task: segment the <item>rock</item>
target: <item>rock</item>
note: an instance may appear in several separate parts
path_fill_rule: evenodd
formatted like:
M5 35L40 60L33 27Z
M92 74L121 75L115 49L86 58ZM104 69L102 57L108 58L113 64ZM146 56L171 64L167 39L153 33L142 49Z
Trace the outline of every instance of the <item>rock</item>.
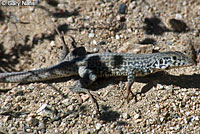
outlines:
M81 95L81 98L83 102L87 101L89 99L89 95L88 94L85 94Z
M182 15L180 14L176 14L176 19L182 19Z
M39 113L47 107L47 104L43 104L36 112L37 113Z
M161 123L164 122L165 118L164 117L160 117L160 121Z
M88 37L91 38L93 38L95 36L94 33L89 33Z
M50 44L51 47L55 47L56 45L54 41L51 41Z
M105 42L104 41L100 41L99 44L100 45L105 45Z
M123 113L122 116L125 120L126 119L130 118L130 115L127 113Z
M121 36L117 35L114 37L118 40L121 38L119 37Z
M45 132L46 130L46 126L44 122L40 122L38 128L38 130Z
M93 47L93 52L96 53L100 50L96 47L94 49Z
M31 120L29 122L30 125L34 127L39 125L39 120L36 118L31 117Z
M167 41L166 45L167 44L168 45L172 45L174 43L171 41Z
M67 17L67 21L70 23L74 23L74 18L73 17L69 17L68 19Z
M134 114L134 119L136 119L140 118L140 114L136 114L135 116Z
M96 42L98 41L94 40L91 42L95 45L98 43Z
M136 1L134 1L130 3L129 6L130 9L134 9L136 6Z
M117 14L116 19L121 22L127 21L126 20L125 16L118 15Z
M97 123L95 127L96 127L97 131L98 130L102 127L102 124L101 123Z
M118 12L121 14L125 14L126 12L126 7L127 9L126 3L125 5L124 3L120 5L119 8Z
M67 106L71 104L70 103L69 99L65 99L61 101L63 102L62 103Z

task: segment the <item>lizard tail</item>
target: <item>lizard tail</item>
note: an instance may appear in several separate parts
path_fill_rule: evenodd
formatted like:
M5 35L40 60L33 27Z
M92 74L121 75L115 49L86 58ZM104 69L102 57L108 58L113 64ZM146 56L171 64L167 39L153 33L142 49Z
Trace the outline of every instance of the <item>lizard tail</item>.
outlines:
M73 65L69 66L70 64L66 64L66 61L65 63L61 63L57 65L51 67L40 69L28 71L20 72L1 73L0 74L0 82L9 83L21 83L36 82L48 80L52 80L53 79L65 77L75 75L76 73L75 68L74 68L71 66Z

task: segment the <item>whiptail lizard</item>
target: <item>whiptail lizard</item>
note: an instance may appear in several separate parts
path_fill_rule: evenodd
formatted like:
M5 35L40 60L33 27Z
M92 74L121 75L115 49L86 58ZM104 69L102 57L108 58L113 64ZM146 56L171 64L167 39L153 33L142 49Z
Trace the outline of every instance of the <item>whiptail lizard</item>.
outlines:
M92 96L86 87L96 81L97 77L123 76L127 76L128 83L127 86L127 99L129 94L133 94L131 90L131 86L133 85L135 77L139 76L143 76L160 71L169 69L174 68L184 67L193 65L194 63L191 59L180 52L164 52L148 54L142 54L120 53L101 53L87 54L83 51L77 56L68 56L65 58L58 64L54 66L49 67L42 69L34 70L30 71L20 72L0 73L0 82L4 82L8 83L12 82L19 83L34 82L47 80L65 77L76 75L80 76L80 80L75 85L72 90L75 92L85 92L89 94L92 100Z

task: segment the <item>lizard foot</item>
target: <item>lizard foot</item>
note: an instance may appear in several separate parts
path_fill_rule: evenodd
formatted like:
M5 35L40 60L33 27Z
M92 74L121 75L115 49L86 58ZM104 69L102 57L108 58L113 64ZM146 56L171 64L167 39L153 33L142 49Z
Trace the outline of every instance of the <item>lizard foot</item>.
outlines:
M77 86L77 84L74 84L76 85L72 88L72 92L80 94L78 93L85 93L89 95L90 99L95 106L95 107L97 114L99 114L100 116L99 106L96 100L93 96L88 89ZM81 100L82 101L81 97L79 95L79 97Z

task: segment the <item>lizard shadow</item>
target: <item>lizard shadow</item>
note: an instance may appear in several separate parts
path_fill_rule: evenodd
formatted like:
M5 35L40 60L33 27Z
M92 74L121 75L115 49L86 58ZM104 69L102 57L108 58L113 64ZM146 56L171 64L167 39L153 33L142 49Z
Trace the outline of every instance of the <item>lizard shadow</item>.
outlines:
M199 84L200 78L200 74L186 75L182 75L178 76L167 74L167 73L163 71L152 74L146 76L140 77L136 77L136 78L135 82L144 83L146 83L146 85L142 88L140 93L145 93L149 91L152 87L158 85L156 84L168 85L172 85L177 86L181 88L196 88L200 89L200 82ZM126 82L127 82L126 77L120 77L116 78L112 77L110 78L101 78L91 85L90 89L95 91L106 87L111 84L118 84L121 82L119 81Z
M179 76L171 75L163 71L141 77L136 77L135 83L136 82L142 83L146 83L146 85L140 90L141 91L136 93L138 94L144 94L151 90L153 86L156 86L157 84L168 85L173 85L182 88L187 88L187 89L191 88L195 88L200 89L200 82L199 84L200 78L200 74L188 75L181 75ZM127 82L127 81L126 77L110 77L108 78L98 78L93 84L88 87L89 90L93 91L97 91L101 89L106 87L111 84L118 84L121 82ZM73 77L69 77L60 79L53 80L52 82L65 82L72 79L77 80L81 79L77 76L71 76ZM105 117L109 115L109 114L108 110L103 110L105 111L102 116L102 121L104 118ZM57 90L64 98L68 97L58 90L57 88L56 92ZM51 81L46 81L47 83L51 83ZM110 113L115 112L117 111L113 111ZM54 89L56 89L55 86ZM117 119L117 116L116 117ZM109 119L108 120L109 122Z
M148 83L142 88L140 93L144 93L148 92L151 88L157 84L168 85L173 85L177 86L181 88L196 88L200 89L200 85L199 80L200 82L200 76L199 74L189 75L181 75L179 76L171 75L165 72L157 72L157 73L142 77L138 77L136 78L136 82L144 83ZM126 82L126 78L124 77L121 79L120 77L116 78L112 77L113 78L100 78L92 85L90 87L91 90L98 90L107 86L110 84L119 84L120 81ZM110 122L115 121L119 118L120 114L120 113L116 111L112 111L109 107L102 106L103 111L99 119L104 121L106 122ZM126 122L119 122L118 125L126 125ZM77 76L76 79L79 79ZM156 80L156 84L155 83Z
M141 93L145 93L149 91L152 87L158 85L156 84L169 85L173 85L182 88L188 88L186 89L192 88L196 88L200 89L200 85L199 80L200 82L200 76L199 74L187 75L183 75L177 76L168 74L168 73L163 72L160 72L146 76L143 78L140 77L136 78L137 83L138 82L147 83L147 85L146 85L142 88Z

